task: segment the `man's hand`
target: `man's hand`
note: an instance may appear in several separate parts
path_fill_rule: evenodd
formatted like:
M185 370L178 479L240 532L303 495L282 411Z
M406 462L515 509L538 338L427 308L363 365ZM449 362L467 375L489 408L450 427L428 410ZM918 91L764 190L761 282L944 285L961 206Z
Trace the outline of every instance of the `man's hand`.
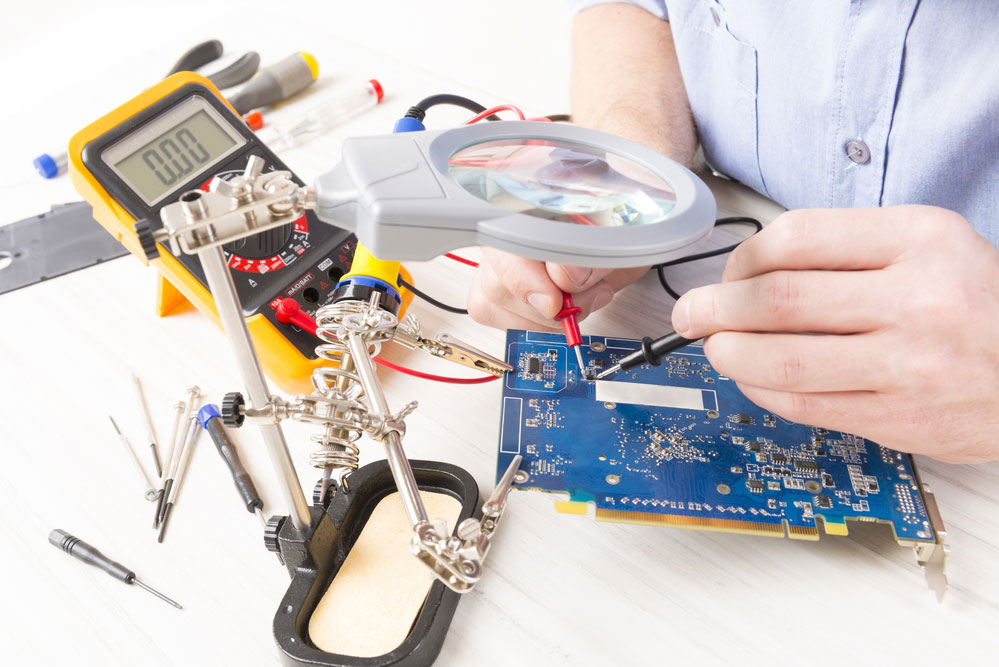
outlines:
M638 7L621 4L603 4L586 9L577 16L573 25L572 111L574 123L618 135L650 147L689 167L697 145L694 125L668 23ZM610 270L569 267L528 260L494 250L484 249L482 261L468 299L468 311L476 321L493 327L557 328L552 318L561 309L561 290L573 294L574 303L582 309L580 319L610 302L614 291L638 279L647 269Z
M561 310L561 290L573 294L574 304L582 309L579 320L610 302L616 290L638 279L647 268L613 270L572 267L524 259L504 252L484 247L482 259L468 297L467 307L471 316L480 323L501 328L556 329L560 325L552 319Z
M999 252L956 213L930 206L900 206L877 209L798 210L786 213L744 243L729 257L721 284L691 290L676 304L672 318L677 332L691 339L705 336L704 349L712 365L737 383L751 401L790 420L855 433L896 450L926 454L945 461L967 463L999 459L999 276Z

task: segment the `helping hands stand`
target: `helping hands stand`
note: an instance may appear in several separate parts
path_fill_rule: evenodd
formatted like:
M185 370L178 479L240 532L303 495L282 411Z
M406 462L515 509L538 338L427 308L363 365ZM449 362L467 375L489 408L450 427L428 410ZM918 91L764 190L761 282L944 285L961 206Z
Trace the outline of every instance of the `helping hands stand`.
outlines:
M409 348L421 347L434 355L499 375L510 368L503 362L443 334L436 342L423 338L416 327L400 326L396 314L383 305L377 292L367 300L342 299L317 311L318 355L339 365L319 368L312 375L313 393L289 401L270 395L243 317L241 307L221 246L290 223L317 204L314 192L292 182L289 172L277 171L263 174L264 160L255 156L249 159L244 173L229 180L213 179L208 192L192 190L161 210L162 228L154 231L146 220L135 224L147 259L158 257L157 243L168 243L174 253L197 254L202 264L225 332L229 337L245 384L247 405L239 395L229 395L227 421L238 426L247 418L257 423L282 485L282 492L295 530L304 537L313 521L279 422L290 418L324 427L323 433L313 438L321 448L311 456L313 464L328 471L333 467L351 470L357 467L359 450L355 442L365 433L384 444L389 466L413 532L409 550L447 586L458 592L467 592L479 581L492 535L501 519L521 458L516 456L482 509L482 520L470 517L461 522L452 534L443 520L429 520L402 444L406 416L417 406L415 401L393 415L378 382L371 352L395 337Z

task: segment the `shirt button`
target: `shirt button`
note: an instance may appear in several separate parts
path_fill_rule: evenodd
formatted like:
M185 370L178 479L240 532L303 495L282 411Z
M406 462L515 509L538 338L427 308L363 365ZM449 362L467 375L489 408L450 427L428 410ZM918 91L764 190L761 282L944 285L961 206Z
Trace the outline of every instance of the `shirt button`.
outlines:
M859 140L851 140L846 143L844 147L847 155L854 163L860 164L864 164L870 161L871 156L869 147L863 142Z
M721 22L720 16L715 8L711 7L710 9L714 22L716 26L720 26Z

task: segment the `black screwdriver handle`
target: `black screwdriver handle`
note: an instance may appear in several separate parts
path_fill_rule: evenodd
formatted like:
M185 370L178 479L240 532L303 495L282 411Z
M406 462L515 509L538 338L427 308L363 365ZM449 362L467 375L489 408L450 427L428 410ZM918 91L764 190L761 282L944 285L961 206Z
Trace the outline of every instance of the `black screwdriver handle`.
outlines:
M54 529L49 535L49 542L74 557L86 563L100 568L111 576L128 584L132 584L135 579L135 573L119 563L108 558L98 550L85 542L60 529Z
M228 435L221 418L218 414L216 405L211 407L215 407L215 415L205 420L204 425L220 454L231 472L234 483L245 505L248 512L252 513L258 508L263 508L263 502L256 490L253 482L240 460L236 449Z

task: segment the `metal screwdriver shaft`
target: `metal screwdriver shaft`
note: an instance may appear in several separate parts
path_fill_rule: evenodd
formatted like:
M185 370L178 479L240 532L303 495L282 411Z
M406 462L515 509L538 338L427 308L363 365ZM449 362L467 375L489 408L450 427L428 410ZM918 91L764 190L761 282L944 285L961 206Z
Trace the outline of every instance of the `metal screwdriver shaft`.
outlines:
M126 437L121 431L113 418L109 414L109 418L118 436L120 442L128 454L135 467L138 471L146 486L145 497L148 501L152 502L157 499L157 492L143 467L140 462L135 451Z
M161 543L164 539L168 521L173 507L177 502L182 483L201 430L197 415L192 415L192 429L191 436L181 455L184 458L179 463L179 468L177 472L171 495L166 501L160 523L157 541Z
M146 421L148 439L153 461L157 472L157 477L162 478L163 474L162 468L157 449L157 440L153 424L145 398L140 380L138 376L133 373L132 378L135 384L137 401Z
M187 405L183 402L177 402L174 406L175 414L175 418L170 439L170 448L168 456L166 460L167 465L163 477L153 524L154 529L158 528L163 505L165 501L167 478L172 470L174 455L176 451L178 438L183 435L178 431Z
M135 573L124 566L108 558L97 549L62 530L56 529L49 534L49 542L74 557L86 563L97 567L116 579L130 585L134 584L160 598L178 609L182 609L181 605L137 579Z
M200 429L196 414L191 414L189 417L189 424L184 441L177 454L171 468L168 473L168 477L165 482L162 497L162 503L154 523L154 528L161 525L165 520L168 510L168 506L172 496L173 489L180 465L185 453L192 445L197 436ZM159 541L162 541L162 529L161 529Z

